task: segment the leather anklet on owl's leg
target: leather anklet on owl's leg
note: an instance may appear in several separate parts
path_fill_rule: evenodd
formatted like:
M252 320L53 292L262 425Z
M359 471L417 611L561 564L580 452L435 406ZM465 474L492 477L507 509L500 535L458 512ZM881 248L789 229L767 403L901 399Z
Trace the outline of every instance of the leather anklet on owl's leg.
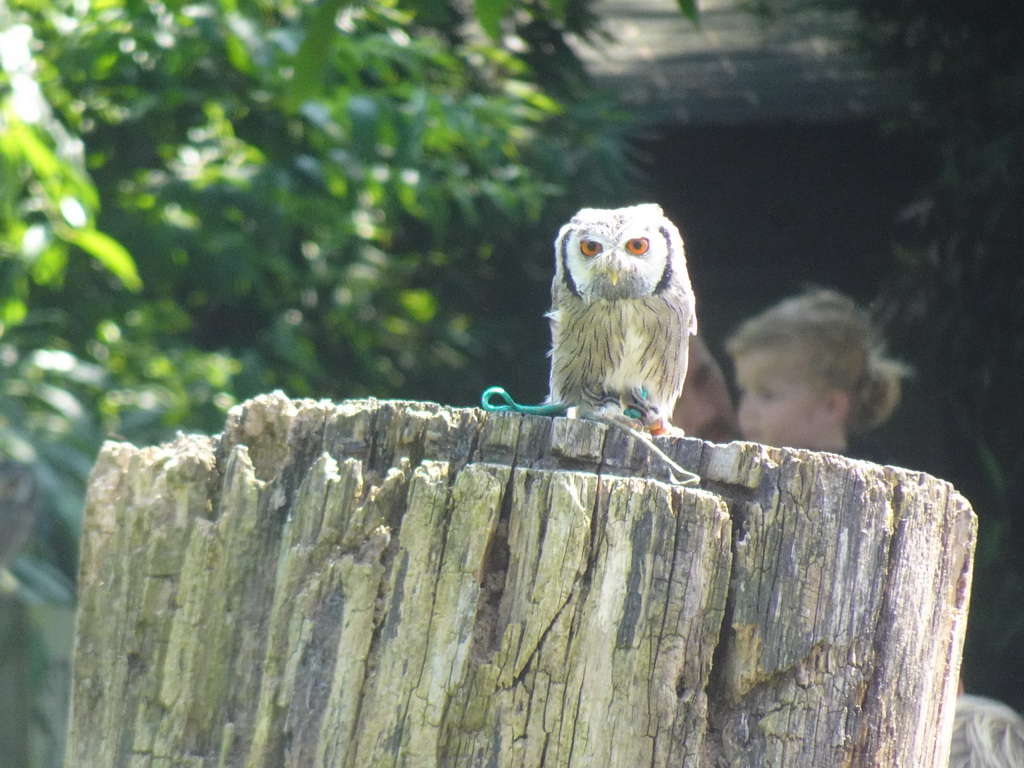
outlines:
M578 407L578 413L580 417L603 421L614 420L634 429L645 429L646 425L640 420L626 414L623 407L622 399L618 394L606 392L596 392L584 386L582 393L584 402Z
M623 397L624 412L628 414L631 411L638 413L640 422L651 434L656 436L667 433L671 428L666 419L661 415L660 410L649 400L646 387L639 387L631 390L628 399Z

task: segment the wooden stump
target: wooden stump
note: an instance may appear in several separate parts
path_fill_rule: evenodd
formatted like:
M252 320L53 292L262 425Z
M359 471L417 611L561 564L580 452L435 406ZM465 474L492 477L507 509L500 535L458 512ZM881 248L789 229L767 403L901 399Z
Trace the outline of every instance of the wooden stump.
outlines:
M107 443L91 475L83 540L68 766L610 766L944 766L969 593L977 518L948 483L917 473L811 452L664 438L658 444L704 479L700 490L668 485L665 467L639 443L599 423L448 408L429 403L292 401L275 392L235 409L222 436L185 436L160 447Z

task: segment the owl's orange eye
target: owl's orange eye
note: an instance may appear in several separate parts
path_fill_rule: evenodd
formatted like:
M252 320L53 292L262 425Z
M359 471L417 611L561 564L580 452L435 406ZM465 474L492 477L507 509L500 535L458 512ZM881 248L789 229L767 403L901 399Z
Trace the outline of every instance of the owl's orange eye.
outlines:
M635 255L642 255L648 251L649 247L649 242L647 238L634 238L627 241L626 248L629 252Z
M598 241L592 240L582 240L580 243L580 250L583 255L589 257L593 257L600 253L603 249L603 246Z

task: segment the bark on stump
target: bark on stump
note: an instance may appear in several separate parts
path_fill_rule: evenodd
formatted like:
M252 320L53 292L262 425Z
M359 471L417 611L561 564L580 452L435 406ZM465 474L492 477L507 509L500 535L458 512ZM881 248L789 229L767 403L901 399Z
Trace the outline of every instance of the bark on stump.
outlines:
M950 484L922 474L818 453L684 439L658 439L669 455L704 478L700 490L665 484L666 468L639 443L599 423L448 408L429 403L292 401L275 392L235 409L222 436L183 436L162 447L107 443L92 473L85 516L68 766L412 766L808 766L944 766L970 586L977 518Z

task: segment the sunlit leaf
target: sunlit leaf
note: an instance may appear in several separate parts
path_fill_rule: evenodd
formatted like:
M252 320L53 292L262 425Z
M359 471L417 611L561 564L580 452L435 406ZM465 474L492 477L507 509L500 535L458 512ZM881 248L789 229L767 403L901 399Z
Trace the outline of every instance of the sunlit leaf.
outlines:
M111 237L95 229L72 230L68 235L68 239L94 257L129 290L136 291L142 289L142 282L137 272L134 261L128 251L117 241Z
M4 144L7 148L23 158L49 195L54 198L61 196L65 191L72 191L86 208L94 208L99 204L95 188L83 174L73 164L63 159L41 139L38 127L29 126L16 118L12 117L6 121L5 129L6 133ZM53 199L52 204L58 204L58 200Z
M70 196L64 196L59 203L59 207L61 214L68 225L76 229L84 227L88 222L88 216L80 201Z
M31 269L32 280L39 285L57 285L62 281L67 268L68 255L66 244L61 241L53 241L37 255Z
M229 32L225 37L225 44L226 52L231 63L238 71L247 74L252 74L256 69L250 52L258 49L262 43L259 37L259 29L255 23L235 11L225 15L225 23Z
M43 179L51 179L60 175L61 169L61 162L55 153L41 140L33 129L20 121L14 120L7 125L6 130L10 132L11 139L16 143L35 173Z
M298 108L303 102L320 94L322 90L325 71L332 39L340 33L334 22L339 10L346 6L350 0L323 0L318 6L315 14L307 28L305 37L294 59L294 72L288 99L293 110Z
M437 303L433 294L425 289L408 289L401 293L400 300L403 307L412 319L419 323L428 323L437 315Z
M0 299L0 318L5 326L10 326L17 325L23 321L27 314L27 305L22 299L14 297L8 298Z
M498 40L501 34L501 22L508 13L510 0L474 0L474 15L486 33L493 39Z

